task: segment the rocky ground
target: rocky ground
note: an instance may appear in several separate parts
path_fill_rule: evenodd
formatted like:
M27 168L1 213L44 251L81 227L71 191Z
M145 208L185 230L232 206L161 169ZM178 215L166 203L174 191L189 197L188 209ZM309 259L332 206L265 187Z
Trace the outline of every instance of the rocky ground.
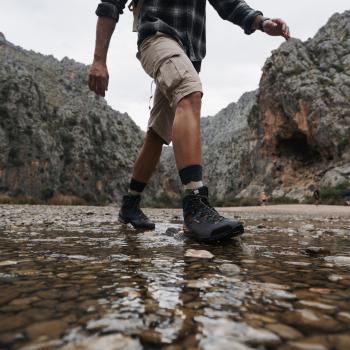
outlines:
M344 207L280 206L261 208L230 208L221 210L229 217L237 216L245 222L246 234L221 246L198 244L185 237L181 231L181 212L177 210L146 210L156 220L156 230L152 232L138 232L117 222L116 209L111 207L5 206L0 206L0 349L105 349L165 349L170 350L193 349L327 350L348 350L350 342L350 210Z

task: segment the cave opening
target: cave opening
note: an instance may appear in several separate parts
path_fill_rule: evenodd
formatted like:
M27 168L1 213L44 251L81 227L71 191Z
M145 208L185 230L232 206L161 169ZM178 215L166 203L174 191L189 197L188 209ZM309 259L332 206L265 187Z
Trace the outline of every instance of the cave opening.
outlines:
M279 136L277 138L277 145L276 150L279 157L293 158L304 163L311 163L315 161L319 160L320 156L319 152L311 146L308 142L306 135L299 131L295 131L290 137L286 138Z

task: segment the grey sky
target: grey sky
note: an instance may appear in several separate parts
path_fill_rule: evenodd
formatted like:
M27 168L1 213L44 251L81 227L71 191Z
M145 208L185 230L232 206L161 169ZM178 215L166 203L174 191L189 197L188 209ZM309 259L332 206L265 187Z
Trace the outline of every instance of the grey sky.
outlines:
M94 12L100 0L11 0L2 1L0 15L0 29L10 41L25 48L46 54L51 54L60 59L66 56L87 64L91 63L94 45L96 17ZM261 69L267 57L283 42L283 38L271 38L259 32L247 37L240 28L222 20L208 3L207 20L207 56L203 63L201 75L205 94L203 101L202 115L213 115L228 104L238 99L242 93L257 88L261 73ZM108 64L110 75L110 87L106 97L109 104L121 112L128 112L139 126L145 130L147 123L151 80L143 71L135 56L136 50L136 34L131 32L132 15L126 10L118 25L111 44ZM282 18L287 21L291 29L292 36L305 40L314 35L333 13L348 10L348 0L306 0L302 1L260 0L247 0L249 5L264 12L265 16Z

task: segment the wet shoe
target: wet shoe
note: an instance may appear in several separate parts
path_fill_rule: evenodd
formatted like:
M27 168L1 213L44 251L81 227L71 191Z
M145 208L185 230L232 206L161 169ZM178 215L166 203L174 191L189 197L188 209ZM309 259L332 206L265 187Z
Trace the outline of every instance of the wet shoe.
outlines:
M147 216L143 213L140 207L141 196L131 196L127 195L123 197L122 205L118 216L119 222L126 224L130 223L134 228L141 229L150 230L155 229L155 224L149 220Z
M209 203L208 198L208 188L204 186L187 194L183 199L184 231L187 234L197 241L208 242L221 241L243 234L244 230L242 223L222 217Z

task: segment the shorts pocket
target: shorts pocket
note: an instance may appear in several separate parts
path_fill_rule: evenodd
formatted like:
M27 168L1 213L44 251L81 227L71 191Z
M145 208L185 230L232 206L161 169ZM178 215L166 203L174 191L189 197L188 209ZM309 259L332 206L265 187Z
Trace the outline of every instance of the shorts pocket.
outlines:
M173 100L174 93L176 89L181 83L184 79L186 75L187 71L187 67L183 62L183 57L180 55L175 55L171 57L166 59L160 66L156 74L156 81L157 85L162 93L166 96L169 101Z

